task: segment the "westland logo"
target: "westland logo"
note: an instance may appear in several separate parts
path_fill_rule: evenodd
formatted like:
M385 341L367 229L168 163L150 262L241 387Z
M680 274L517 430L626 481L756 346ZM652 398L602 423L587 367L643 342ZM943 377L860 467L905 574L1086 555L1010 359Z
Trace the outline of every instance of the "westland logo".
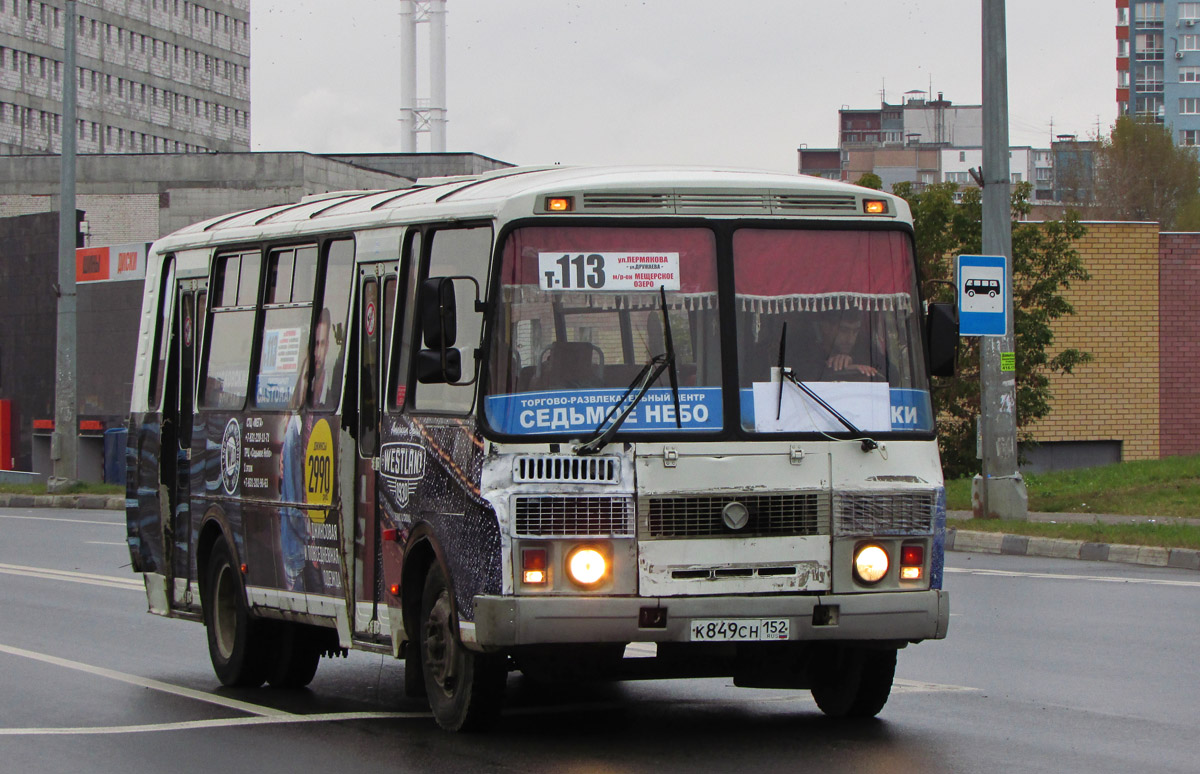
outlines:
M389 489L401 506L407 506L414 488L424 478L426 453L423 446L410 443L395 442L384 444L380 451L379 472L386 481Z
M220 456L221 476L222 486L227 494L234 495L240 481L240 475L242 464L242 435L240 425L236 418L231 418L227 424L223 436Z

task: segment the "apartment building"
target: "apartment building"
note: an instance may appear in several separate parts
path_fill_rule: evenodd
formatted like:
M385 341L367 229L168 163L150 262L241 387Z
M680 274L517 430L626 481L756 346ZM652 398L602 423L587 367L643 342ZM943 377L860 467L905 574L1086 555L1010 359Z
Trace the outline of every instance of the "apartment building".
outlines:
M1132 115L1153 120L1170 127L1177 145L1200 145L1200 2L1116 0L1117 84L1116 95L1119 115Z
M250 139L250 0L76 0L77 149L81 153L177 153L248 151ZM0 0L0 155L61 153L65 0Z

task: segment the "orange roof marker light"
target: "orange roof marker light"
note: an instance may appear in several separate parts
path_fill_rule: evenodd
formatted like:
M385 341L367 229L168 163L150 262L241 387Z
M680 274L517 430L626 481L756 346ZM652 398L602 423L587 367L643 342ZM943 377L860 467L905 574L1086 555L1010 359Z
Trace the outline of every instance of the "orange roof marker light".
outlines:
M863 200L863 211L867 214L888 214L888 205L886 200Z
M573 197L548 197L545 201L546 210L550 212L568 212L573 211Z

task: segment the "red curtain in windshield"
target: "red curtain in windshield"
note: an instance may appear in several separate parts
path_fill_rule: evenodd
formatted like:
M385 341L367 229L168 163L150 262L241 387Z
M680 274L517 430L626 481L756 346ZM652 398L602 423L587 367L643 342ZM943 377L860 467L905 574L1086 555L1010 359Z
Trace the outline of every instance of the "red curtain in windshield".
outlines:
M916 283L908 237L902 233L893 231L817 231L741 229L733 235L737 296L764 299L791 297L799 299L848 297L885 299L910 296Z

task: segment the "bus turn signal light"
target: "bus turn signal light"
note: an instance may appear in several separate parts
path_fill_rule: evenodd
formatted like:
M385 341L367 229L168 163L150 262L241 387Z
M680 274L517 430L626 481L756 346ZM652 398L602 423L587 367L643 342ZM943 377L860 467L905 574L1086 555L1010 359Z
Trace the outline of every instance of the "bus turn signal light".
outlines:
M887 214L888 210L887 203L885 200L864 200L863 205L864 212L867 214Z
M920 545L904 545L901 550L901 559L900 576L901 580L920 580L922 576L922 570L924 562L924 547Z
M527 584L545 584L547 580L546 572L547 562L547 552L545 548L526 548L521 551L522 561L523 581Z

